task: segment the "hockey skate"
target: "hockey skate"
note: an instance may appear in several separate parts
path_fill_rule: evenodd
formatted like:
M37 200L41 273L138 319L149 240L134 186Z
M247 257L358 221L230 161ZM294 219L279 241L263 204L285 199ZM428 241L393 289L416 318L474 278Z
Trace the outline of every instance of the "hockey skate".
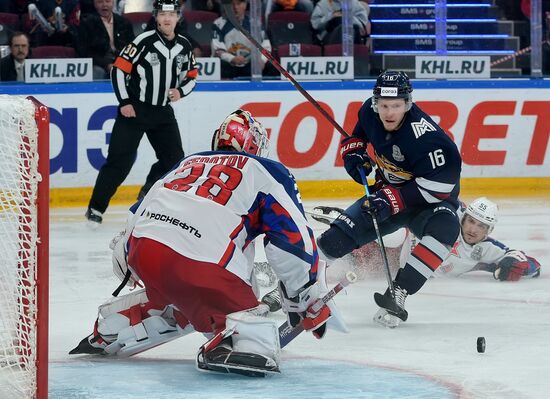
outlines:
M278 288L275 288L275 289L267 293L262 297L261 302L265 304L269 307L269 312L275 312L279 311L282 307L281 297Z
M81 342L73 349L69 353L69 355L82 354L88 354L92 355L101 354L106 354L104 348L108 345L104 341L101 343L98 342L100 338L99 336L94 336L92 335L88 336L81 340Z
M329 225L340 216L340 214L345 211L340 208L335 207L323 206L318 206L313 208L313 210L310 214L313 219L321 223Z
M103 218L102 213L92 208L88 208L85 214L86 220L87 218L87 223L86 223L89 228L93 230L97 229L102 222Z
M233 351L231 345L231 338L227 337L217 346L211 350L205 353L203 346L197 356L197 368L201 371L210 371L243 375L251 377L263 377L267 374L280 372L278 365L272 358L258 354Z
M374 298L376 303L380 308L373 318L373 321L386 327L391 328L397 327L402 321L406 321L408 317L408 313L405 309L405 301L408 294L406 290L394 283L395 301L392 296L389 287L383 295L379 293L374 293Z

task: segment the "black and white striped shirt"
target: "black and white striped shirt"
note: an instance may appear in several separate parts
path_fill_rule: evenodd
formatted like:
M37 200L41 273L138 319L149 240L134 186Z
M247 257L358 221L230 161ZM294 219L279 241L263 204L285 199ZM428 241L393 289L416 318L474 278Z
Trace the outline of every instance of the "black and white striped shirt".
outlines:
M169 103L168 94L168 88L179 88L181 97L187 96L195 88L198 71L191 44L184 36L178 35L172 40L168 41L156 30L143 32L126 46L114 62L111 74L111 80L115 94L121 106L137 101L156 106L164 106Z

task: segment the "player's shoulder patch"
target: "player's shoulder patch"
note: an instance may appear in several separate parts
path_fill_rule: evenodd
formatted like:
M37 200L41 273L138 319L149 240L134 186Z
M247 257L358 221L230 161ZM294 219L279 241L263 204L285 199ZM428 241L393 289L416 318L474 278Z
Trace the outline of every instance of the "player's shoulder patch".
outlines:
M414 134L416 139L420 138L422 136L427 133L437 131L437 129L432 122L431 122L427 119L421 116L420 120L411 122L411 128Z
M411 130L413 132L415 139L419 139L426 134L431 132L435 132L441 130L438 125L434 122L430 116L423 111L414 103L409 113L409 118Z

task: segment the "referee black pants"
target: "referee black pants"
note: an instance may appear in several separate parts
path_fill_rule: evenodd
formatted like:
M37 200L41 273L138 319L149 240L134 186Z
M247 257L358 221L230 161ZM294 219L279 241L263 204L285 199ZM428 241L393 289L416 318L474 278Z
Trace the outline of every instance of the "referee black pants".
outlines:
M118 188L127 177L136 158L138 147L144 132L155 152L158 162L153 165L144 185L145 191L149 189L153 183L169 171L178 162L184 157L180 133L174 113L173 108L169 106L161 107L138 103L133 104L137 117L129 118L120 115L120 109L114 124L110 140L106 162L100 169L89 204L89 207L103 213L107 208L112 197Z

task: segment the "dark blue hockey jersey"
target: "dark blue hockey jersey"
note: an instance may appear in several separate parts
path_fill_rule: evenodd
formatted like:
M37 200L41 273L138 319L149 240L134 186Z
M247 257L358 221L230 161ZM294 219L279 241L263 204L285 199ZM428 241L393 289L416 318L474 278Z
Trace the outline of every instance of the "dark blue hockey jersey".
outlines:
M372 99L368 99L361 107L358 114L359 119L353 131L353 136L363 139L372 144L375 152L375 157L374 161L386 182L398 188L407 207L414 207L437 203L443 200L447 200L458 205L458 196L460 189L460 177L462 161L457 146L437 124L424 112L414 104L410 110L405 115L404 120L398 130L390 132L386 131L378 115L372 108Z

